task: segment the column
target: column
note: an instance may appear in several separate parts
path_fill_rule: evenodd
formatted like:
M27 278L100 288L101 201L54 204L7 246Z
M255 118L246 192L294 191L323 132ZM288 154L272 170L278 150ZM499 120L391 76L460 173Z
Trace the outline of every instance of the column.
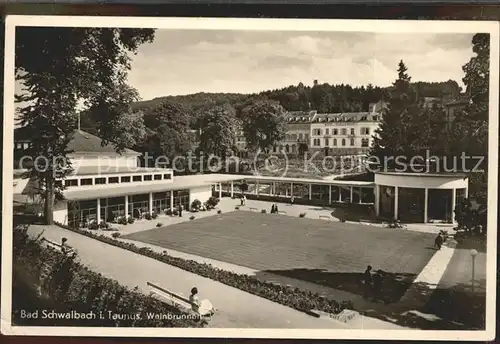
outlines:
M125 211L124 213L125 217L129 218L128 217L128 208L129 200L128 195L123 196L125 197Z
M360 187L359 190L359 204L363 203L362 202L362 187Z
M456 188L453 188L452 191L452 202L451 217L452 223L455 223L454 217L454 212L456 205Z
M395 201L394 214L394 219L397 220L398 218L398 188L396 185L395 190L395 198L394 203Z
M374 187L375 201L375 207L376 215L379 216L380 210L380 187L379 185L375 185Z
M468 185L465 189L465 199L468 199Z
M332 198L331 196L332 190L332 185L329 185L329 204L333 203L332 202Z
M353 203L353 186L350 186L350 203Z
M338 190L338 201L341 202L342 200L342 196L341 194L342 190L341 186L337 186Z
M424 223L427 223L428 219L428 188L425 188L424 199Z
M260 189L259 182L260 181L256 181L256 185L255 183L256 187L256 194L258 197L259 194L259 190L260 192L259 187Z
M309 200L313 199L312 198L312 184L309 184Z
M218 183L219 189L219 199L223 198L222 197L222 183Z
M151 191L149 194L149 214L152 215L153 211L153 194Z
M290 186L290 197L294 196L293 195L293 184L291 181Z
M273 196L276 195L276 183L274 182L272 182L272 194Z
M97 219L98 225L101 221L101 211L100 198L97 198Z
M174 205L174 191L172 190L170 190L170 209L173 209Z
M230 188L231 195L230 195L232 199L234 196L234 181L231 181L231 190Z

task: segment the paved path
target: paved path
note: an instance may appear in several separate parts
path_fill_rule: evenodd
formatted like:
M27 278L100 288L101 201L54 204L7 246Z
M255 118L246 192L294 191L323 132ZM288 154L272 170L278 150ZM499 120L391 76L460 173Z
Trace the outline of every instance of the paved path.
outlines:
M345 328L340 323L325 319L319 319L293 309L242 291L166 264L98 241L55 226L41 226L31 225L29 231L30 235L36 235L44 230L43 236L51 240L60 241L62 237L68 238L68 243L78 251L80 260L92 270L114 279L131 288L138 286L140 290L147 293L146 281L156 283L173 291L187 295L193 286L197 286L200 291L201 298L208 298L219 311L211 322L211 327L240 328Z

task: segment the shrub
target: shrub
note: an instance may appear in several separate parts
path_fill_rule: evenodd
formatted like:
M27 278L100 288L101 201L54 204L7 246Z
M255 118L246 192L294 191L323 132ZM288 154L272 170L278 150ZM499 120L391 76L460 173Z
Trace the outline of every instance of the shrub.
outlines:
M145 215L145 219L147 220L151 220L152 219L152 215L150 213L146 213Z
M306 215L306 213L301 213L300 212L299 217L304 218Z
M207 200L206 204L208 209L209 207L213 209L214 208L218 205L219 201L220 201L219 198L212 196Z
M129 224L133 224L135 221L134 217L130 216L129 216L127 221L128 221Z
M195 216L193 215L188 219L193 220L195 219Z
M201 327L200 321L179 316L185 313L179 309L141 293L136 289L132 290L119 284L118 281L104 277L75 261L73 257L69 257L49 248L41 246L38 241L25 237L24 229L16 229L14 234L15 242L13 253L13 280L16 286L13 290L13 322L29 326L41 326L46 325L53 326L54 319L20 319L20 309L32 312L39 308L46 309L54 309L58 314L73 311L80 313L87 313L91 310L96 313L107 314L109 310L114 313L122 313L126 310L136 309L139 305L141 312L147 313L178 315L161 319L149 319L145 317L125 319L114 319L110 317L91 319L57 319L57 325L63 326L148 327ZM37 294L37 290L41 293L41 298ZM107 239L111 241L117 241L111 238ZM45 304L49 307L39 307Z
M149 248L142 248L137 246L133 243L125 243L103 235L97 235L92 232L70 228L66 226L56 223L59 226L117 247L131 251L196 274L261 297L304 312L308 312L313 308L326 312L337 314L346 309L353 309L353 304L350 300L340 303L335 300L325 298L317 294L297 288L293 289L259 280L256 277L232 272L214 267L212 265L166 255L154 251Z
M109 227L109 224L104 221L101 221L99 225L99 228L104 229L109 229L110 225Z
M264 214L268 212L267 211L266 209L262 209L261 212L262 213Z
M156 227L161 227L164 225L162 223L158 222L156 225Z
M177 216L179 214L178 211L179 210L174 210L173 213L174 216Z
M121 235L120 234L119 232L115 232L111 234L113 238L117 238Z
M118 218L118 224L125 225L127 225L128 222L126 217L123 216L123 217Z
M235 210L239 210L241 208L239 206L235 206Z
M223 211L219 209L217 212L219 214L223 213L221 212Z
M152 219L154 219L158 218L158 214L155 212L153 212L151 216Z
M199 211L202 205L202 202L200 200L196 199L191 203L191 211Z
M91 222L88 227L89 230L95 230L99 229L99 224L96 222Z
M173 214L171 209L169 208L170 209L165 209L165 215L172 216Z

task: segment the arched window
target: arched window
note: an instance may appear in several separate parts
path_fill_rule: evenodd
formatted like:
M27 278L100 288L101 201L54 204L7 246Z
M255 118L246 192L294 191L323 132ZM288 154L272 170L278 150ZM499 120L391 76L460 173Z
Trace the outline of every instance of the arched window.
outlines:
M292 145L291 147L292 149L292 153L295 153L296 151L296 145Z
M344 139L342 139L342 146L345 146L346 144L346 140Z
M286 153L288 153L290 148L288 144L287 143L285 147Z
M337 146L337 139L333 139L333 145L336 146Z

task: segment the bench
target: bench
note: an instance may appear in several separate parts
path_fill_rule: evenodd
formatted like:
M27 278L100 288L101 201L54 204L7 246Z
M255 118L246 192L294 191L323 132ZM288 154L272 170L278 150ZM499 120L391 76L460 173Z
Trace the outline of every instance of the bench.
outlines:
M288 213L285 211L278 211L278 214L282 215L286 215Z
M328 216L323 215L319 215L319 219L326 220L330 221L328 220L332 219Z
M150 282L146 282L153 296L161 301L179 308L182 311L189 313L193 312L191 303L189 299L180 294L175 293L160 286ZM211 316L216 310L208 300L202 300L199 307L198 314L201 316Z
M45 238L43 238L42 241L46 243L47 247L49 247L56 250L56 251L63 252L63 246L60 244ZM64 250L66 254L73 253L76 251L72 248L68 246L66 246L65 245Z

